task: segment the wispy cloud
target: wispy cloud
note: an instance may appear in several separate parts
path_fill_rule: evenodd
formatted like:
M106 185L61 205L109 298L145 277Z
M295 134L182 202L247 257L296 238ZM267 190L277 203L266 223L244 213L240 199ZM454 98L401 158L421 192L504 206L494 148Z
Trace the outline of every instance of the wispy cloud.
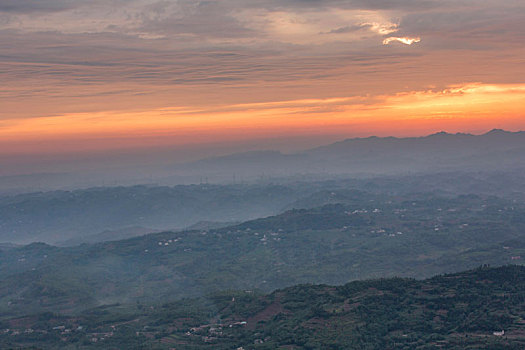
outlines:
M398 25L396 24L388 23L368 22L347 26L340 27L323 33L328 34L334 34L353 33L359 31L365 30L369 30L376 33L381 35L385 35L390 34L398 30Z
M389 37L383 40L383 45L387 45L393 42L399 42L406 45L412 45L412 44L420 42L422 40L418 37Z
M0 137L3 149L9 149L9 142L24 142L26 151L45 151L34 144L56 140L78 140L77 148L84 149L110 147L110 140L120 138L119 147L145 146L143 139L157 138L162 144L183 144L203 142L221 142L253 137L258 138L269 137L278 133L299 136L315 132L320 135L341 134L351 130L358 130L381 134L402 132L408 130L432 130L439 127L456 130L466 130L474 123L488 128L497 121L498 125L514 129L524 127L522 104L525 94L525 84L481 84L477 83L449 87L445 89L410 91L389 95L341 97L337 98L292 100L245 104L226 104L215 107L204 108L197 106L178 107L135 111L110 111L94 113L72 113L42 118L4 120L0 125ZM60 148L46 151L60 152ZM101 142L92 143L95 138Z
M375 22L371 23L365 23L362 25L367 26L373 31L381 35L385 35L393 33L397 31L398 31L398 26L397 24L389 23L379 23Z
M514 44L525 41L525 3L511 0L490 0L479 2L468 0L447 1L429 0L288 0L221 0L213 1L179 0L0 0L0 119L38 117L48 115L101 112L112 110L148 108L152 110L168 106L188 104L202 108L224 104L262 103L278 100L326 99L337 91L348 95L371 94L391 94L408 88L416 90L432 85L442 87L467 81L511 83L523 82L523 46ZM408 51L403 45L415 45L422 37L424 44Z
M40 12L44 13L57 12L63 11L74 8L81 2L73 0L15 0L17 1L9 0L0 0L0 12L13 13L21 14L24 13L32 13L32 14Z

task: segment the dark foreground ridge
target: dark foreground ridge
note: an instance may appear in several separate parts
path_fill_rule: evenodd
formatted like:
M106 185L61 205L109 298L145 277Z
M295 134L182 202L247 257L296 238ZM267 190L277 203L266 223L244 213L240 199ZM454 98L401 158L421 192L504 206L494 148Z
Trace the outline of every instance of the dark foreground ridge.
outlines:
M482 267L465 272L439 276L420 281L412 279L397 278L356 281L340 286L316 285L299 285L265 294L249 290L214 293L205 297L158 305L130 304L99 307L74 317L59 316L49 313L1 321L0 348L5 349L23 348L43 349L300 349L525 349L525 266L507 265L499 268Z

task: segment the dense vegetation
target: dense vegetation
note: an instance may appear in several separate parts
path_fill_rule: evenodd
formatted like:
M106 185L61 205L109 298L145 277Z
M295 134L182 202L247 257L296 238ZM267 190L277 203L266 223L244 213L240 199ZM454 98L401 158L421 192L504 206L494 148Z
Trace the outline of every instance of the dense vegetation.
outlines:
M265 295L252 291L223 292L196 299L186 299L178 302L152 305L135 304L106 306L87 311L82 316L66 317L48 313L3 321L0 342L1 348L30 347L52 349L237 349L360 349L523 349L525 345L525 266L509 266L497 268L481 267L467 272L439 276L422 281L399 278L358 281L335 287L324 285L298 285Z

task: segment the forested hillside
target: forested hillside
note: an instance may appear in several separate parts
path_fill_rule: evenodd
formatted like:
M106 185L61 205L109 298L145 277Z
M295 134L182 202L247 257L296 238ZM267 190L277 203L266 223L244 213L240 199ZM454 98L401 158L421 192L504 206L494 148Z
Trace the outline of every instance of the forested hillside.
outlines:
M75 313L90 307L117 302L145 302L166 301L228 289L259 289L266 291L302 283L319 283L340 284L357 279L392 276L425 277L440 273L463 270L484 264L501 265L511 263L521 264L525 255L525 208L522 203L490 196L460 196L453 198L425 194L389 196L356 191L328 194L341 202L308 209L293 209L279 215L245 222L241 224L217 229L157 233L126 240L62 248L37 243L22 247L3 246L0 251L0 312L11 316L43 311Z
M50 349L74 348L79 349L321 349L501 349L522 350L525 346L525 266L506 266L498 268L481 267L467 272L439 276L422 281L398 278L358 281L339 286L317 285L301 285L279 290L267 295L249 290L214 293L198 299L186 299L178 302L150 305L144 304L112 305L87 311L77 317L65 317L50 313L5 320L1 322L0 345L4 349L35 346Z

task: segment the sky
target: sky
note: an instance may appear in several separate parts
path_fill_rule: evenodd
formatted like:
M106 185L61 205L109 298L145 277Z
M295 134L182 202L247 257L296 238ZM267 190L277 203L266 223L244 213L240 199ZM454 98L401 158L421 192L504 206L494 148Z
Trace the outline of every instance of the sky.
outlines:
M0 175L39 171L47 159L86 159L112 153L150 157L153 152L173 152L170 161L183 161L217 153L270 148L291 151L350 137L375 135L414 136L440 131L481 133L494 128L525 131L525 2L521 0L346 0L219 0L215 1L169 0L0 0L0 165Z

